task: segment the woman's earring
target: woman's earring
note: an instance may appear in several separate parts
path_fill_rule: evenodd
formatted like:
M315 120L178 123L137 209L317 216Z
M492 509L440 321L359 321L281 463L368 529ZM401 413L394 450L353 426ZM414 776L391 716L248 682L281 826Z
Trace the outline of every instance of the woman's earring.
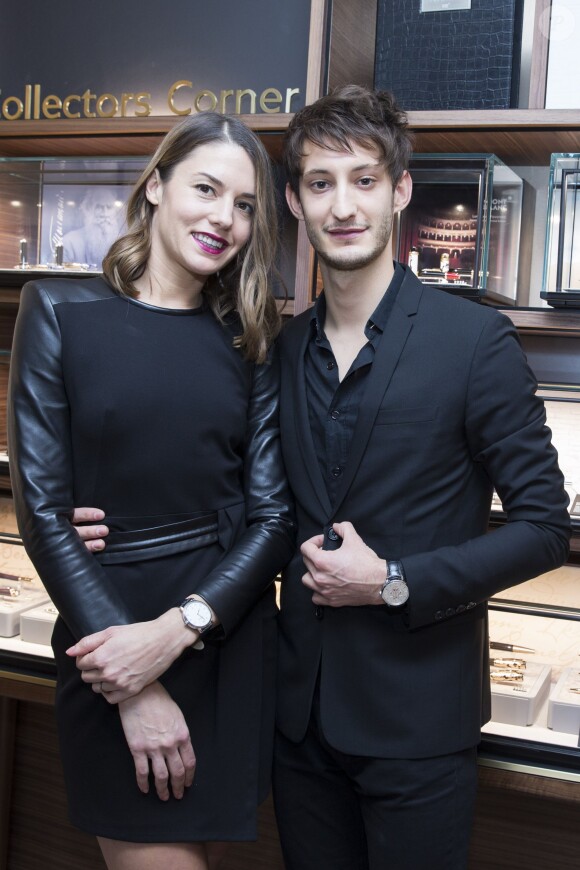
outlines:
M221 289L224 289L225 286L221 277L220 271L218 270L216 274L218 284Z

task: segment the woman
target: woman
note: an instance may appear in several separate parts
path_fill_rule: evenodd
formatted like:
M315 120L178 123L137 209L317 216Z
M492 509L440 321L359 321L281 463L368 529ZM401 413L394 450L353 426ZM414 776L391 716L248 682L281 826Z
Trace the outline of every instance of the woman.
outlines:
M202 870L218 866L220 841L255 839L256 805L267 795L273 720L273 677L276 612L272 580L292 553L294 527L278 444L277 368L269 347L279 325L269 285L277 233L270 162L259 140L237 119L209 113L191 117L168 133L139 180L128 203L128 233L112 245L103 265L105 278L37 280L23 288L13 347L9 412L11 473L18 520L24 544L60 613L52 639L59 673L56 708L71 821L97 836L109 869L118 870L170 867L174 870ZM88 552L70 522L74 503L103 506L110 531L106 549L98 557Z

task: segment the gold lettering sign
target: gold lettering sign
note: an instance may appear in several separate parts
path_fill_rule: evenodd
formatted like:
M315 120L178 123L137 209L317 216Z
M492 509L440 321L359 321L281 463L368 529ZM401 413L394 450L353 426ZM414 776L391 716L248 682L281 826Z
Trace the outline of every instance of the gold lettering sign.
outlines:
M0 88L0 117L7 121L21 120L98 118L129 117L146 117L152 114L152 93L145 91L135 93L123 92L119 95L109 93L97 94L88 89L82 94L71 93L63 97L56 94L44 94L40 83L24 85L23 95L8 95L4 97ZM299 96L301 89L287 87L284 92L274 87L269 87L260 92L250 89L225 89L215 92L205 88L195 89L191 80L177 80L167 90L167 106L170 113L176 115L188 115L193 112L214 111L225 113L244 114L293 112L293 98Z

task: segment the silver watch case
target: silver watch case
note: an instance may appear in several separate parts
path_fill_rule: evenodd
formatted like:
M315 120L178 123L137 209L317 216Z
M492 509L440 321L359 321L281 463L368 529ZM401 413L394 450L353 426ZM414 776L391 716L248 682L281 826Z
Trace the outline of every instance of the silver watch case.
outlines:
M200 632L200 635L212 627L212 613L210 607L204 602L198 599L188 598L180 605L180 609L184 623L188 628Z
M390 608L400 608L406 603L409 597L409 589L404 576L402 565L398 562L387 562L387 579L380 593L383 602Z

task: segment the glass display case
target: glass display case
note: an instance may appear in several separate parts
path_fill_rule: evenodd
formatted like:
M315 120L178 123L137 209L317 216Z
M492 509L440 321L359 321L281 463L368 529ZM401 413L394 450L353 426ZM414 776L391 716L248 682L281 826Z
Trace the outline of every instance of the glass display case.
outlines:
M125 229L125 206L133 185L149 161L145 157L99 158L0 158L0 279L3 286L19 287L34 274L52 272L74 276L86 273L101 273L103 258L111 244ZM297 223L291 216L284 197L285 180L280 165L274 164L274 172L281 241L272 292L280 302L294 295ZM291 304L286 313L292 313Z
M100 271L103 257L111 244L123 230L125 204L133 184L147 163L142 157L124 157L119 159L101 158L24 158L20 159L0 158L0 270L67 270L89 272Z
M522 179L493 154L416 154L410 161L410 172L413 182L413 193L410 203L400 216L394 250L396 259L409 265L424 283L436 284L449 291L468 296L489 298L505 304L515 304L516 298L523 187Z
M569 564L503 592L490 600L490 677L492 696L492 719L483 729L484 737L515 738L526 743L533 742L556 749L565 750L579 745L580 727L580 566ZM576 764L580 768L580 756Z
M38 575L26 553L17 529L12 499L0 496L0 643L1 657L15 653L32 652L43 657L51 657L50 638L56 616L48 596ZM43 645L22 647L22 642L29 640ZM33 614L38 613L36 620L30 619L28 626L25 621L29 613Z
M580 573L580 376L577 350L580 334L580 314L563 312L514 311L511 318L527 325L519 331L523 346L539 383L538 393L544 398L547 419L570 501L572 536L570 560L566 565L502 592L489 601L490 653L490 680L492 695L492 719L483 729L482 754L490 757L566 770L580 771ZM505 521L500 500L494 495L491 524L497 526ZM553 325L553 335L546 330L546 317Z
M567 306L580 308L580 153L553 153L551 157L549 181L548 209L542 290L540 296L555 306Z

